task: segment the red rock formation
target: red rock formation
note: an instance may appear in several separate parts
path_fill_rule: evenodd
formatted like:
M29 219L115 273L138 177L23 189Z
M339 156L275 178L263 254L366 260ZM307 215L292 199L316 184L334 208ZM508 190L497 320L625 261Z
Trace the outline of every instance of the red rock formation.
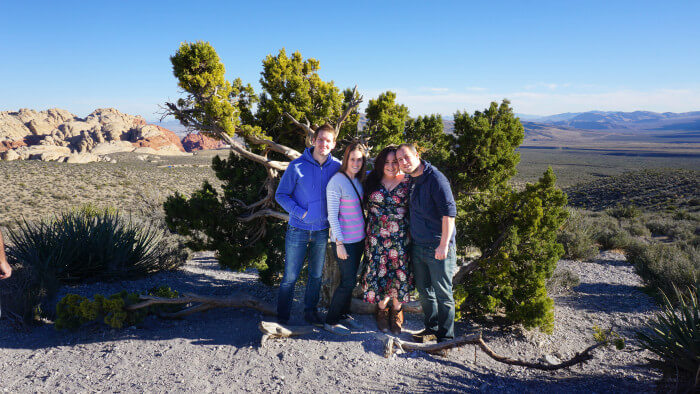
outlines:
M175 145L180 151L184 152L186 151L182 143L177 135L173 132L169 130L162 127L155 125L151 125L159 129L160 135L143 138L131 143L136 147L150 147L158 150L166 146L171 145ZM138 122L134 119L134 123ZM145 121L142 123L145 124Z
M182 139L182 144L187 152L209 149L217 149L221 148L225 145L225 141L218 140L200 133L190 133Z
M27 146L28 144L23 140L18 140L14 141L4 141L0 142L0 153L8 150L17 148L23 146Z

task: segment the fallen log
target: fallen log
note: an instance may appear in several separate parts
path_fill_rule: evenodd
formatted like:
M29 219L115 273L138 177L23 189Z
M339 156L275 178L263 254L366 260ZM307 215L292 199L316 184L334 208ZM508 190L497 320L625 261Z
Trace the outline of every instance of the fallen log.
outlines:
M470 344L476 345L491 358L499 362L507 364L542 370L556 370L565 368L585 362L593 358L592 351L603 344L597 343L576 354L570 359L557 364L550 364L531 362L511 358L497 354L484 342L481 333L475 334L461 336L452 340L438 343L416 343L404 341L396 337L384 334L378 334L378 338L384 342L384 357L389 357L394 354L399 352L414 351L419 350L430 354L445 355L446 350Z
M356 298L352 298L351 303L351 312L358 314L375 314L377 309L376 304L372 303L368 303ZM419 301L413 301L403 304L403 309L404 313L422 313L422 308Z
M126 310L134 310L151 306L151 305L174 304L194 304L184 309L173 313L162 313L161 316L169 318L178 318L198 312L220 307L247 308L257 310L266 315L276 316L276 308L273 306L253 296L244 293L240 293L227 297L210 297L187 293L184 297L172 298L165 298L146 295L140 295L142 302L128 306Z
M258 326L259 329L263 334L261 341L261 345L264 346L266 342L269 338L283 338L308 334L317 331L313 326L287 326L274 322L261 321Z

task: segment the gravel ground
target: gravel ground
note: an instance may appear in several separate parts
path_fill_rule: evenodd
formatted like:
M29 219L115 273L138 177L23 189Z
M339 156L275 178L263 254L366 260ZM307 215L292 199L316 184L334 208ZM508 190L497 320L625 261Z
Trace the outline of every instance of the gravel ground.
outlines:
M382 343L376 338L372 317L359 316L367 331L343 337L321 331L294 339L271 340L262 348L257 324L263 316L248 310L221 309L194 315L175 321L149 317L142 326L116 330L100 326L85 327L75 332L58 332L49 324L23 332L14 331L6 319L0 320L0 388L6 392L251 392L270 391L293 392L462 392L653 392L660 375L644 365L649 352L640 350L632 332L658 310L653 300L641 291L641 280L620 253L604 252L591 262L560 260L558 269L569 268L580 275L581 284L568 293L554 296L556 320L554 334L548 335L515 327L503 329L483 327L485 340L498 354L535 361L546 355L566 359L593 343L592 326L614 327L627 341L626 349L600 348L594 351L595 359L585 364L554 372L532 370L498 363L470 345L450 351L446 359L416 351L384 359ZM237 292L248 292L271 302L275 302L277 292L258 283L254 273L238 273L220 269L211 253L197 254L181 271L161 273L145 279L127 282L90 284L63 289L62 295L70 292L90 296L96 293L110 294L125 289L144 290L157 285L166 284L182 292L224 296ZM420 315L407 317L407 329L421 329ZM460 323L457 327L458 334L471 332L482 328ZM296 317L302 312L295 308Z

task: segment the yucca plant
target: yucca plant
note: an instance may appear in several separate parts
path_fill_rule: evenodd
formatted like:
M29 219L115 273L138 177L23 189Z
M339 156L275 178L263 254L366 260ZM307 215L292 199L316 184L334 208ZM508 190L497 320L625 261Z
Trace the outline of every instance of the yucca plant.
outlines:
M42 272L53 274L63 283L79 282L87 279L112 280L143 276L161 270L175 268L184 262L175 249L164 244L164 231L150 224L137 225L132 220L121 217L118 213L110 211L95 212L88 210L78 210L59 215L54 220L35 223L23 222L19 224L18 229L9 231L11 246L8 251L8 257L22 265L29 265L40 268Z
M675 288L677 302L675 307L669 298L662 291L663 303L663 310L653 319L647 323L647 330L638 331L637 335L642 347L651 351L660 357L665 374L677 374L680 382L697 388L699 382L697 377L700 370L700 310L698 305L697 284L684 293Z

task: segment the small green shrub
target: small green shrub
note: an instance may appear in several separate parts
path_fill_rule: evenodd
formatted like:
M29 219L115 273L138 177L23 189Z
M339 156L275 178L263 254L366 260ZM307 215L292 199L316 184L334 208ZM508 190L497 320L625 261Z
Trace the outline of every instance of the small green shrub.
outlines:
M627 261L634 265L636 271L645 282L654 290L660 290L667 294L674 294L674 287L686 288L694 285L700 277L700 262L698 249L688 244L644 244L636 242L629 245L625 250Z
M637 217L641 215L641 210L637 207L633 205L627 205L617 204L616 206L607 210L606 213L611 216L619 219L624 218L633 218Z
M674 308L674 303L663 293L663 310L654 318L647 323L647 329L638 331L637 335L642 347L651 351L661 358L660 366L663 371L666 379L678 378L678 383L686 387L689 392L696 387L696 375L700 367L700 310L697 295L697 285L692 285L685 294L674 288L675 299L678 305Z
M95 294L92 300L79 295L69 294L63 297L56 306L56 315L55 328L59 330L67 329L74 330L85 324L93 322L102 322L113 328L121 328L125 326L133 326L142 323L146 316L151 313L158 314L162 312L173 312L182 309L182 305L154 305L147 308L142 308L128 311L127 307L140 302L140 293L128 292L124 290L106 298L100 294ZM165 298L179 298L179 293L165 286L149 289L149 295Z
M617 350L621 350L625 348L625 343L624 338L617 333L612 330L612 328L605 330L595 324L593 327L594 334L593 335L595 341L607 346L613 344Z
M597 233L596 240L601 245L601 249L605 250L618 249L623 249L629 245L632 241L632 238L629 233L618 225L617 228L608 228L602 229Z
M594 239L594 226L590 221L586 219L581 211L573 209L569 209L569 218L557 235L557 240L564 248L565 252L563 257L568 259L583 260L588 260L596 256L599 251Z
M647 227L641 221L635 220L636 221L631 221L624 224L623 227L630 235L638 237L647 237L651 235L651 233Z
M567 269L556 269L553 274L552 277L547 280L546 284L547 294L554 294L568 291L573 288L580 284L580 279L579 275L570 269L566 268Z

